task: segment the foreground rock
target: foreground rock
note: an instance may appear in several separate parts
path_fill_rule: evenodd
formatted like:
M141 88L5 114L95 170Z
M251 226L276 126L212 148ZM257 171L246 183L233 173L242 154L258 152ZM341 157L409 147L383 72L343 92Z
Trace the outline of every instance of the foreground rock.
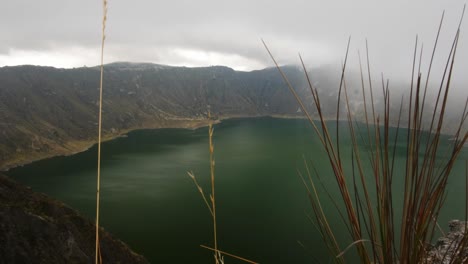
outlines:
M439 238L435 246L431 248L428 254L427 261L426 263L448 264L451 263L466 263L468 260L468 242L465 236L468 222L461 221L457 220L453 220L448 223L450 230L444 237Z
M37 193L5 176L0 175L0 263L93 263L95 254L95 228L92 222L79 215L79 213L60 202L50 198L43 194ZM148 263L145 258L133 252L128 246L105 231L101 231L101 247L103 263Z

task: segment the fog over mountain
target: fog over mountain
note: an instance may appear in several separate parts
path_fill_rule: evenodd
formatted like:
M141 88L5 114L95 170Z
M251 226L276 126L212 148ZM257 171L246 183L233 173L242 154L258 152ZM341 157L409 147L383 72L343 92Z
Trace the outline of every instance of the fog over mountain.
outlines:
M458 142L457 130L466 133L468 124L458 128L468 97L468 21L462 21L465 0L395 0L391 1L357 0L292 0L284 1L258 0L214 1L108 0L103 76L100 69L103 6L101 1L12 0L0 4L0 246L0 262L30 263L39 260L54 263L89 263L98 251L106 263L147 263L146 259L104 230L94 244L95 225L64 204L14 182L14 169L5 177L1 172L42 159L85 151L98 142L98 125L104 141L124 137L132 130L170 128L195 129L231 118L303 118L306 111L315 121L320 117L337 124L351 115L357 131L364 128L363 121L407 128L411 118L418 121L409 144L395 140L390 171L386 136L372 144L384 151L376 151L357 135L359 148L349 148L351 159L343 159L340 150L344 137L336 141L337 152L327 150L353 229L353 241L362 241L361 230L380 232L383 243L372 239L371 243L391 247L394 236L393 211L402 213L407 227L401 236L412 247L418 239L425 245L407 252L426 252L432 239L424 240L427 225L431 230L432 214L439 217L439 200L445 200L457 212L458 193L451 188L459 183L443 177L456 163L440 164L435 145ZM170 174L184 175L187 163L191 166L208 155L207 150L188 151L185 139L176 136L177 146L157 134L157 148L140 149L144 145L151 145L144 136L138 145L131 134L121 149L138 149L138 155L114 161L122 177L111 179L113 188L103 185L106 198L102 212L105 226L126 238L151 257L166 251L174 261L182 253L193 263L191 254L179 243L197 236L192 230L210 235L195 217L201 214L180 188L183 184ZM315 150L315 146L296 139L308 133L285 130L271 138L264 133L275 132L302 122L278 122L278 126L267 126L256 135L242 138L244 130L230 130L229 144L250 146L236 155L222 147L234 162L225 168L243 170L223 178L232 180L229 189L242 189L243 207L237 192L223 192L234 199L232 216L245 216L245 220L230 221L238 227L223 227L227 238L241 230L270 230L268 236L259 236L266 250L255 245L256 238L249 233L249 244L241 234L239 244L258 251L259 258L277 254L282 250L289 263L292 252L287 245L308 232L294 216L304 213L297 189L288 176L268 186L279 175L287 176L292 170L287 166L302 149ZM25 174L44 186L77 196L67 201L67 195L57 196L86 212L95 195L87 176L93 165L72 159L43 170L26 170ZM458 43L444 120L439 122L444 139L427 148L423 159L419 159L429 130L434 131L432 115L441 111L438 90L446 85L453 43ZM354 163L365 152L370 153L371 182L378 194L379 221L376 231L372 221L365 220L366 229L357 226L368 216L373 217L364 176L367 164ZM363 189L354 182L355 203L349 204L348 189L342 188L349 162L358 165ZM217 240L211 134L210 134L212 189L210 206ZM98 166L97 211L96 226L100 226L99 217L100 170ZM321 166L327 158L319 151L310 157ZM405 192L402 209L393 198L392 193ZM401 254L392 254L374 255L374 259L388 260ZM417 81L423 89L418 97L410 93ZM324 248L305 239L304 249L312 245L317 252ZM336 235L328 245L347 245ZM321 108L317 109L310 88L318 94ZM286 83L291 85L303 103L301 107ZM200 139L199 130L192 134L187 142ZM371 133L367 125L369 143L380 132ZM392 141L393 128L382 130ZM398 179L392 184L394 161ZM407 174L401 174L398 167L405 163ZM339 235L340 226L331 221L331 226ZM267 186L270 193L263 193L257 186ZM418 227L415 237L410 236L412 226ZM267 50L272 53L280 67L275 65ZM102 123L98 124L100 105L102 109ZM179 163L179 153L189 158ZM139 153L152 152L147 160ZM347 140L345 144L355 146L355 140ZM288 82L283 79L278 69L286 74ZM227 126L215 126L217 133ZM279 241L272 250L270 241ZM329 134L338 137L338 129ZM258 135L265 139L258 145ZM451 195L441 198L445 190ZM298 53L306 64L303 68ZM342 68L347 63L343 80ZM59 170L69 166L69 172ZM235 161L235 156L246 156ZM161 151L161 156L151 156Z
M273 66L259 39L264 38L281 64L298 63L297 53L301 52L306 62L312 67L328 64L340 65L345 52L348 36L352 36L350 66L358 68L357 50L364 51L366 37L369 43L371 63L377 73L384 72L391 78L408 78L416 33L424 47L423 69L426 69L442 13L445 9L445 17L439 47L440 52L435 61L438 66L443 65L461 15L465 1L459 0L448 1L430 0L406 1L402 0L377 2L369 0L349 1L299 1L249 1L245 0L222 2L210 0L196 1L150 1L146 0L128 1L109 1L105 58L107 63L118 61L148 62L178 66L200 66L223 65L239 70L253 70ZM27 64L66 67L92 66L98 64L100 48L101 4L93 0L73 1L37 1L17 0L3 3L0 15L0 65L16 65ZM459 69L465 69L468 55L468 45L464 44L467 27L462 26L462 38L458 53L461 58L458 63ZM464 76L463 71L459 70L460 78Z
M359 118L362 102L359 58L367 72L366 39L369 47L370 67L377 104L381 93L381 80L388 81L396 112L402 95L409 92L415 40L418 35L417 55L422 54L421 67L422 79L425 83L440 20L444 11L444 18L429 82L429 98L435 97L465 3L460 0L450 1L424 0L406 1L402 0L379 2L367 0L351 1L243 1L222 2L210 0L198 1L132 1L110 0L107 19L105 58L106 64L104 99L104 126L108 136L117 135L131 129L149 127L190 126L185 122L204 122L208 106L218 117L273 115L301 115L294 100L274 66L260 39L265 40L280 65L298 65L300 51L327 108L328 115L334 116L341 69L349 36L352 40L347 65L347 82L349 87L352 110ZM10 165L41 157L46 153L64 154L76 151L95 141L95 132L98 73L96 66L99 62L102 7L97 1L35 1L20 0L4 2L0 12L0 66L32 65L51 66L56 68L25 66L0 68L1 149L0 160L8 160ZM450 94L450 118L455 120L463 108L467 95L468 44L466 38L468 28L463 21ZM312 102L300 67L286 66L296 87L308 102ZM125 60L130 63L114 63Z
M216 119L236 117L274 116L283 117L304 117L303 113L275 67L245 73L222 66L192 68L167 66L158 64L118 62L106 65L104 74L103 129L104 137L109 139L126 133L131 130L146 128L185 127L189 128L207 124L209 110ZM0 164L3 169L46 157L70 154L83 150L95 143L97 134L99 67L85 67L72 69L32 66L0 67ZM334 68L324 66L309 70L314 86L318 91L325 118L335 119L341 72ZM296 66L283 66L283 70L314 118L318 117L303 70ZM361 80L358 73L351 71L346 80L350 111L356 120L364 120ZM454 133L466 97L452 97L443 131L447 133ZM391 123L396 126L402 93L410 83L393 83L397 92L391 92ZM377 80L373 85L375 104L379 110L382 103L382 87ZM433 108L434 92L429 92L425 110L429 113ZM408 94L404 94L403 113L407 110ZM342 96L341 119L347 112ZM429 126L428 114L423 129ZM406 114L401 119L406 121Z

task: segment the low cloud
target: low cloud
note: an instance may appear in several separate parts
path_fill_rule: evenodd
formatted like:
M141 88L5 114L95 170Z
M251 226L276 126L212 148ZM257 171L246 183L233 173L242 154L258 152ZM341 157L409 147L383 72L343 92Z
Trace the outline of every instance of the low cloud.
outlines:
M294 0L286 2L274 1L249 1L245 0L222 2L210 0L196 1L153 1L137 0L133 1L111 0L109 4L105 58L106 62L119 61L150 62L173 65L204 66L221 64L242 70L252 70L273 65L260 40L265 40L281 64L299 63L297 53L301 53L306 63L312 67L328 64L341 64L345 53L348 36L352 36L350 55L350 67L358 67L358 49L364 59L366 38L368 42L372 68L377 73L386 72L389 77L407 77L411 65L416 34L419 34L419 43L424 43L423 69L427 67L442 11L446 10L443 30L439 43L439 54L435 62L437 66L443 66L463 8L464 1L415 0L410 2L402 0L379 2L369 0L349 1L306 1ZM102 8L96 0L68 1L43 0L39 1L16 0L3 2L0 17L0 65L37 64L65 67L73 67L98 64ZM468 44L463 36L458 51L459 58L458 67L465 68L468 55ZM463 26L462 35L468 33Z

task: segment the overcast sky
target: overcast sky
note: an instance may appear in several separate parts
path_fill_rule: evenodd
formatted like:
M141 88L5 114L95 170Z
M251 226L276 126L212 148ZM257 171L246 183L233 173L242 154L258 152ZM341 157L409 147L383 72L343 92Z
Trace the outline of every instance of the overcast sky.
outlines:
M388 0L384 1L292 0L285 1L267 0L237 0L233 1L183 0L162 1L156 0L109 0L105 62L124 61L157 63L161 64L194 66L224 65L240 70L250 70L273 66L261 42L261 37L265 40L281 64L298 63L297 52L301 53L309 66L317 66L325 64L339 64L344 55L348 36L352 36L350 64L357 65L357 50L365 51L365 38L369 40L371 63L377 72L404 72L411 64L415 35L419 35L424 44L425 55L428 60L443 10L446 12L438 59L441 64L453 39L464 2L460 0ZM100 0L2 0L0 11L0 66L25 64L46 65L64 68L97 65L99 61L102 6ZM467 66L468 56L468 19L462 27L462 36L459 51L459 66Z

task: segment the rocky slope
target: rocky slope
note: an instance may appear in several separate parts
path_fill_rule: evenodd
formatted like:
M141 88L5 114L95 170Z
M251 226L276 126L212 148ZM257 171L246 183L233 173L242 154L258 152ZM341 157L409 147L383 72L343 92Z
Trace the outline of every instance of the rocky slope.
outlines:
M226 67L218 66L197 68L175 67L144 63L113 63L105 66L104 78L103 131L105 138L111 138L137 128L194 127L206 124L207 111L220 118L260 116L272 115L277 116L303 116L296 101L288 89L276 68L270 68L249 72L238 72ZM50 156L71 154L85 149L94 143L97 137L97 126L99 74L99 67L65 69L31 66L0 67L0 170ZM319 94L324 113L327 118L336 118L336 105L341 72L328 66L311 70L312 81ZM361 84L360 75L350 73L346 79L351 111L357 119L363 119ZM312 99L302 70L294 66L286 66L282 68L297 91L314 115ZM401 98L397 95L390 108L393 113L398 113ZM374 96L376 105L381 106L381 87L377 87ZM343 105L340 109L343 118L347 107ZM458 112L461 107L454 105ZM392 118L397 121L396 114Z
M76 211L68 207L62 203L43 194L37 193L5 176L0 174L0 263L94 263L95 249L95 227L92 222L84 218ZM148 263L145 258L135 253L123 243L102 229L101 236L101 248L103 263Z
M114 63L105 66L104 81L103 129L106 137L112 137L136 128L182 127L197 126L205 120L208 109L217 117L297 114L297 106L274 68L251 72L238 72L225 67L190 68L165 66L150 64ZM25 66L0 68L0 170L48 156L68 154L83 150L95 141L97 134L97 123L99 75L99 68L58 69L49 67ZM291 76L294 85L301 86L302 74L297 68L291 67L285 69Z

